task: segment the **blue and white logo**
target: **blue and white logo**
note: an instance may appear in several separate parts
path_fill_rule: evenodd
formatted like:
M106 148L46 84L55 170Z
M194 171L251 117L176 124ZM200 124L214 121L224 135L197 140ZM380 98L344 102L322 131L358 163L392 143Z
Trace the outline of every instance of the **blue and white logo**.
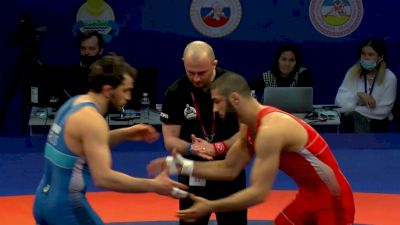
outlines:
M93 30L97 31L103 35L105 42L110 42L113 36L117 36L119 32L119 27L115 20L113 9L103 0L88 0L78 10L76 18L76 22L73 27L74 36L78 36L79 32L83 32Z

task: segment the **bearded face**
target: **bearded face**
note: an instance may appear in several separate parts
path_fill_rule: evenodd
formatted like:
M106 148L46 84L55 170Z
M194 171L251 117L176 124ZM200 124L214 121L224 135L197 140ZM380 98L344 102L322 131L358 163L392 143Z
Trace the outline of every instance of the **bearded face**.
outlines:
M212 89L211 92L212 97L213 101L213 109L215 113L219 113L218 114L222 119L226 118L227 114L235 114L236 116L236 111L234 107L228 99L224 96L219 93L218 89Z
M124 78L121 84L112 90L111 91L110 98L108 102L108 109L111 110L116 110L120 112L124 111L123 110L123 108L131 99L131 92L133 88L133 79L132 77L128 75L124 75Z

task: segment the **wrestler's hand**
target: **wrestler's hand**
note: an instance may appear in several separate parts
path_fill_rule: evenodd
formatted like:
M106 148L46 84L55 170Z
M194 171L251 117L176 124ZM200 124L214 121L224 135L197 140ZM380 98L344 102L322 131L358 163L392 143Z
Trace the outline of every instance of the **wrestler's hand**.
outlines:
M202 217L212 212L213 210L212 205L212 201L199 197L196 196L192 194L189 194L189 198L193 201L193 205L189 208L183 210L179 210L177 213L177 217L178 217L182 220L188 222L193 222Z
M194 166L194 161L189 159L184 158L183 156L176 152L176 150L173 150L172 153L174 155L168 157L160 158L153 160L148 164L147 169L149 176L153 176L160 173L160 171L164 169L166 167L168 167L170 174L181 174L191 176L193 172Z
M128 138L126 139L133 141L144 141L150 143L152 143L158 140L160 136L160 135L153 126L145 124L138 124L127 128L128 130Z
M180 183L171 179L170 180L169 174L168 167L165 167L158 176L153 179L154 183L154 192L155 192L161 195L165 195L170 196L176 198L183 198L187 196L187 192L181 191L188 189L188 186Z
M191 153L192 152L200 157L201 157L208 160L213 160L215 155L215 152L213 144L206 141L206 140L196 137L193 133L191 136L192 142L191 149Z
M152 177L156 176L162 172L166 167L167 169L166 157L161 157L163 158L157 158L151 161L150 162L147 166L147 171L149 176Z

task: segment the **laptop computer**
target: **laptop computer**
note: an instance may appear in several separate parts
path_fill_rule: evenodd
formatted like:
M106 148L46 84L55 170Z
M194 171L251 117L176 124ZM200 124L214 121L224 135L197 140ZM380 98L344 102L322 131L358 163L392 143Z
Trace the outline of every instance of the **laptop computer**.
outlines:
M265 87L264 92L262 103L265 105L273 106L284 111L291 113L302 113L311 112L313 109L313 87Z

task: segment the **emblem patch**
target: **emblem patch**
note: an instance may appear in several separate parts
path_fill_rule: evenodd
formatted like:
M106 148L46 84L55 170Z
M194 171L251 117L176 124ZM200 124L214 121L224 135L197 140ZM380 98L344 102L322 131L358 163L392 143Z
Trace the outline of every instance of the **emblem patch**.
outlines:
M239 24L241 20L242 12L241 3L237 0L216 0L212 1L208 0L196 0L192 1L190 9L190 15L191 21L196 30L205 36L217 38L226 36L235 30Z
M187 120L189 120L196 119L197 115L196 109L188 104L186 104L186 108L184 110L184 115Z
M311 0L309 8L309 14L310 20L315 29L322 34L328 37L337 38L346 36L350 34L356 30L360 24L362 20L363 16L363 7L362 0Z
M83 33L86 31L96 30L103 35L105 42L110 42L113 36L117 36L119 32L119 27L115 20L114 12L112 8L105 2L100 0L89 0L81 5L77 13L76 18L76 22L73 27L73 32L75 36L79 35L79 32Z

